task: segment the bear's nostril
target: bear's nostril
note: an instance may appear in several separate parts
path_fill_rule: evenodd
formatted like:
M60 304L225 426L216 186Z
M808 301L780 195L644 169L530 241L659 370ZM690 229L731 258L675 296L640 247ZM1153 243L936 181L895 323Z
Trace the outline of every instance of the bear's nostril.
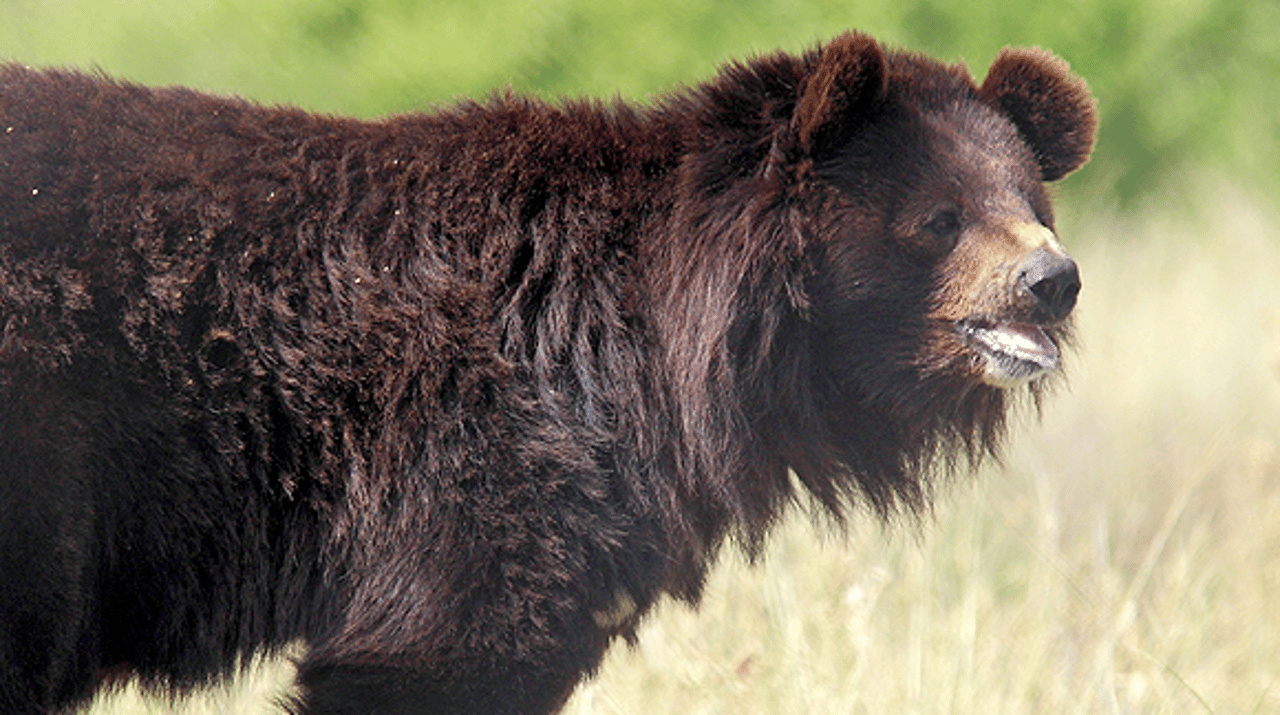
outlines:
M1074 307L1080 288L1080 282L1078 268L1074 261L1067 257L1039 248L1025 260L1019 273L1019 287L1033 296L1039 309L1045 313L1049 321L1057 321L1066 317Z
M1074 271L1065 271L1043 278L1029 288L1037 298L1055 313L1064 313L1069 311L1074 305L1079 288L1079 282Z

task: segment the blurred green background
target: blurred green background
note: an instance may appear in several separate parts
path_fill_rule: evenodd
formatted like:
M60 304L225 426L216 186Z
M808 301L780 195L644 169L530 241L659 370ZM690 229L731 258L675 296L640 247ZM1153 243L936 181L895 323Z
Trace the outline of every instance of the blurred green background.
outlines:
M1272 195L1280 183L1280 4L1273 0L1079 0L985 3L938 0L851 1L739 0L488 0L480 3L437 0L0 0L0 57L28 63L97 67L112 75L149 84L183 84L220 93L234 93L265 103L295 103L319 111L370 116L429 107L460 95L478 97L505 86L550 97L587 94L645 100L678 85L709 76L723 61L775 49L800 50L853 26L892 44L966 62L978 78L1004 44L1044 46L1066 58L1090 83L1101 104L1102 128L1094 163L1063 190L1072 197L1127 210L1152 197L1184 204L1188 196L1187 173L1213 173Z

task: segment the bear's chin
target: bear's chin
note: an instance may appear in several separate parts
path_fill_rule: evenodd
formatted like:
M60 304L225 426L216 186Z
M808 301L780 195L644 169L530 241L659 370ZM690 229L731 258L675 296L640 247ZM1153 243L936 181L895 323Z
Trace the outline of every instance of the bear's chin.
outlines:
M1060 349L1042 326L1012 321L1002 321L990 324L965 323L959 327L965 342L982 361L982 383L1002 389L1014 389L1057 369L1060 362Z

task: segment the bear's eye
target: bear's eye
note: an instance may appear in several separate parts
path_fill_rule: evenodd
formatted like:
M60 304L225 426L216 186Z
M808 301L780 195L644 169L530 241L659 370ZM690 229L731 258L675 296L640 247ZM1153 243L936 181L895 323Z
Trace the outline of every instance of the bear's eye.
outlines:
M950 251L958 241L962 228L962 222L959 214L956 210L946 209L935 214L924 224L923 228L934 236L943 251Z

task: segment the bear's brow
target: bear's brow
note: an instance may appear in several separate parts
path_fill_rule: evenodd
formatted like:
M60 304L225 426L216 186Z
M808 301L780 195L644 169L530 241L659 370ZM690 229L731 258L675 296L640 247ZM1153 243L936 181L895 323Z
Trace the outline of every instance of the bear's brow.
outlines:
M922 112L922 119L931 143L936 145L935 155L945 157L943 168L966 186L977 183L986 188L1021 187L1025 184L1025 161L1030 159L1011 125L1005 126L997 116L981 107L963 106L970 103L960 103L944 111ZM1008 190L984 192L983 201L996 201L1000 204L1011 204Z

